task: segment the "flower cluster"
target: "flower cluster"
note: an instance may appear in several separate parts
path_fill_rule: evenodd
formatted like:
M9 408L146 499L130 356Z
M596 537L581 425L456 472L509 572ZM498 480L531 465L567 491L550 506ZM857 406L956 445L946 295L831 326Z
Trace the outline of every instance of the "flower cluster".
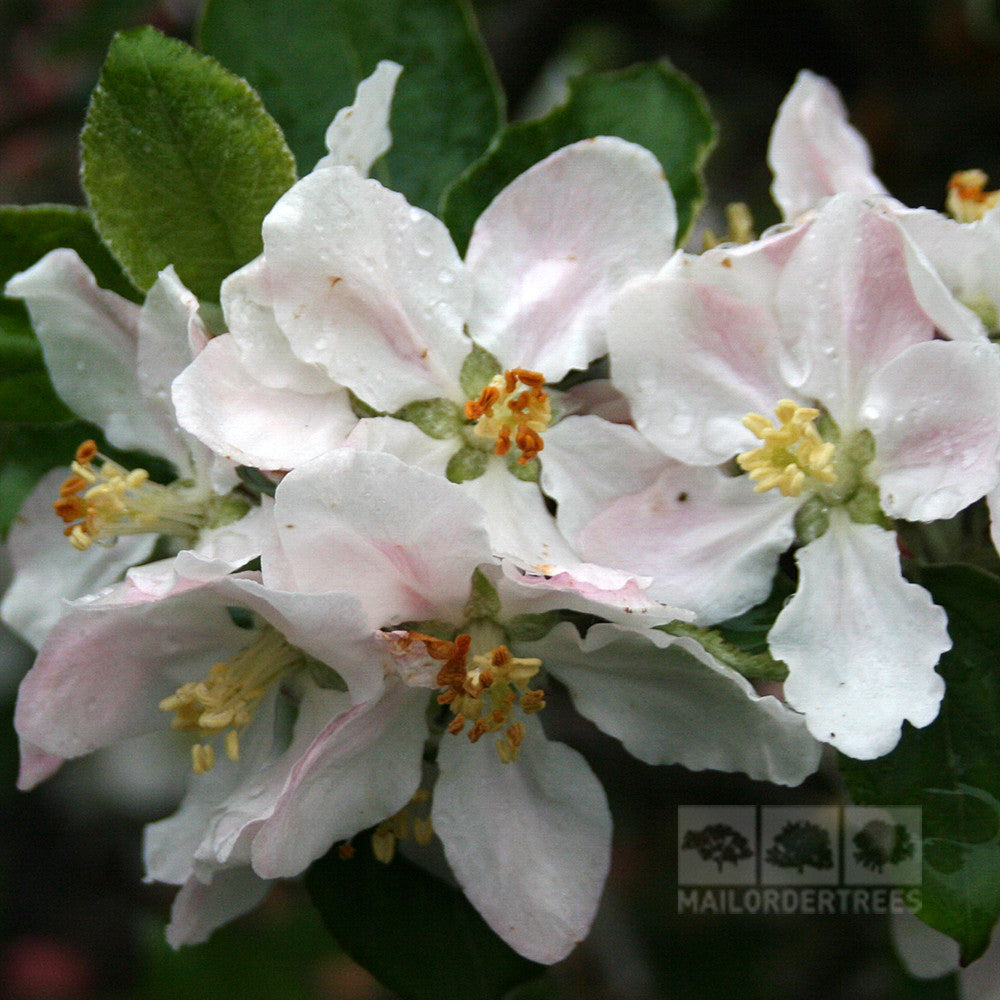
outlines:
M588 932L608 869L612 822L603 790L581 753L545 736L551 682L566 687L576 709L642 761L746 772L755 778L796 785L817 768L822 743L864 760L890 752L905 720L922 727L936 718L945 685L934 667L951 644L945 612L902 574L896 525L946 519L1000 488L1000 359L990 341L1000 310L996 266L1000 219L975 177L955 181L952 218L902 206L885 193L831 86L804 73L783 105L770 144L775 196L787 222L760 236L694 253L676 250L676 205L657 158L636 144L601 136L561 148L514 179L479 217L463 258L442 222L367 175L389 144L388 115L399 67L383 62L327 132L328 154L278 200L263 223L263 253L222 284L223 333L212 336L200 303L167 268L139 307L100 287L73 251L57 249L6 285L28 308L57 391L78 414L101 426L110 445L167 460L177 477L163 484L82 442L71 467L41 481L8 539L15 575L3 603L3 619L40 649L17 699L22 788L31 788L68 760L135 734L172 727L191 737L190 789L176 814L147 828L147 876L179 886L168 938L192 943L261 900L272 879L298 875L335 846L348 864L352 839L373 828L378 857L442 849L449 871L490 926L519 953L540 962L558 961ZM797 588L767 634L773 665L788 667L782 695L760 693L703 636L768 598L781 560L797 573ZM607 356L611 381L566 379ZM414 803L429 805L429 817L405 821Z

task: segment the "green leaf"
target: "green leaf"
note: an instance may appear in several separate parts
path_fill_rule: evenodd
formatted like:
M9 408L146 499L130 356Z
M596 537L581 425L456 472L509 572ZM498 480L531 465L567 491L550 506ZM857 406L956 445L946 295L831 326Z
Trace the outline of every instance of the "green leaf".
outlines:
M515 986L542 974L544 967L519 956L493 932L461 892L397 853L391 864L376 861L371 850L371 835L363 832L354 839L355 855L342 861L336 848L311 866L306 878L307 887L327 926L343 949L391 990L407 1000L498 1000Z
M294 161L280 131L247 83L178 40L165 38L149 27L117 34L111 46L90 106L82 136L83 182L99 232L135 283L145 291L153 284L159 271L172 263L182 281L201 298L217 302L221 280L259 254L262 247L260 227L265 214L295 179ZM267 40L273 45L273 26Z
M475 220L502 189L531 166L567 144L601 135L617 136L646 147L660 159L678 206L678 243L682 242L705 195L700 168L715 140L714 126L701 93L690 80L667 64L640 64L625 70L577 77L569 82L569 99L542 119L508 126L481 161L472 166L445 194L443 216L460 251L464 252Z
M138 294L102 243L85 208L56 205L17 206L0 206L0 289L14 275L30 267L51 250L62 247L74 249L90 268L101 286L131 298ZM0 297L0 420L34 423L57 423L72 419L72 414L57 396L50 382L40 347L33 333L27 311L21 301Z
M380 59L394 60L405 68L397 84L390 122L393 145L372 174L384 184L404 194L412 204L435 211L444 188L484 151L503 120L502 98L468 3L463 0L285 0L208 0L201 27L199 44L231 69L245 76L259 91L267 107L282 126L303 172L308 172L325 152L324 135L337 110L354 102L356 84L372 73ZM274 44L275 25L281 25L281 44Z
M959 942L963 965L977 959L987 947L992 927L1000 916L1000 579L970 566L952 565L921 568L915 578L947 612L953 648L942 656L937 668L948 686L935 722L919 731L906 724L898 747L888 756L869 762L841 758L841 768L853 799L860 804L918 806L922 808L923 843L922 905L918 917Z

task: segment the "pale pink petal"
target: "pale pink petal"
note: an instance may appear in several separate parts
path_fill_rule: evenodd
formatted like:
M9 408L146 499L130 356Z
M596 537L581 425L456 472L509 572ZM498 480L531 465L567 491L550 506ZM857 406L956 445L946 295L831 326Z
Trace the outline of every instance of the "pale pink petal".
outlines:
M401 462L393 456L344 448L295 469L284 478L276 492L274 514L279 550L263 554L264 580L270 586L297 592L350 591L362 602L372 628L449 614L460 609L468 598L471 575L476 566L491 559L483 512L457 485Z
M877 373L861 406L861 415L876 439L876 456L868 472L879 485L881 506L889 516L918 522L950 518L993 488L1000 477L1000 360L994 347L988 343L933 341L911 347Z
M476 223L465 259L475 279L475 299L468 329L474 341L494 354L505 368L520 367L543 372L549 382L557 382L571 369L582 369L606 351L602 326L609 299L629 278L657 270L671 257L676 233L676 213L673 198L658 160L644 148L610 136L582 141L557 151L519 176L495 198Z
M885 195L884 188L872 171L872 157L865 140L847 121L847 113L839 94L829 82L807 70L802 70L779 109L768 146L768 161L774 174L772 193L786 220L794 220L817 205L824 198L845 191L861 195Z
M326 132L325 141L329 153L317 162L315 169L333 166L348 166L367 176L373 163L390 148L389 114L396 83L402 67L393 61L381 60L372 74L358 84L354 103L340 110Z
M462 398L457 376L470 345L462 329L471 303L471 282L443 224L428 212L409 206L404 198L344 166L317 171L301 180L282 197L264 220L263 234L275 319L299 360L320 366L333 380L353 390L366 404L390 412L416 399L435 397Z
M419 786L426 729L427 692L397 683L389 685L382 699L366 703L329 722L294 765L271 817L260 828L252 841L253 869L268 877L299 874L338 840L345 840L404 808Z
M533 961L550 964L561 960L585 937L592 923L609 866L612 825L604 792L584 759L573 749L547 740L536 717L529 716L518 761L503 765L489 734L473 745L463 735L442 737L438 758L440 776L433 792L432 823L444 846L447 860L467 897L496 933L514 949Z
M655 277L639 279L629 285L612 306L609 322L609 344L613 378L630 403L637 428L665 454L692 464L718 464L755 445L756 439L740 422L748 412L768 412L789 392L782 371L782 339L767 299L768 285L761 285L753 297L747 297L744 282L732 273L741 267L739 258L718 255L701 261L679 258ZM746 264L757 274L756 261Z
M590 628L584 641L570 623L562 623L540 642L518 644L517 654L540 657L545 669L568 687L578 710L605 731L619 739L630 753L649 764L679 763L692 770L742 771L755 779L796 786L818 768L821 745L807 732L804 719L772 696L759 696L744 677L715 660L693 639L671 637L657 630L635 631L601 623Z
M951 647L945 612L933 603L927 591L902 579L895 535L876 526L851 523L843 511L833 510L827 532L797 552L800 575L797 592L778 617L769 635L770 652L790 667L784 691L790 705L805 714L811 733L850 756L868 760L888 753L897 744L904 719L921 728L935 720L945 684L934 669L941 654Z
M544 574L504 560L499 589L505 617L521 613L536 614L548 611L569 610L600 617L630 627L645 628L675 620L691 621L694 613L684 608L664 604L651 598L647 591L651 581L647 578L597 565L575 561L567 567L553 566L547 567Z
M685 466L662 457L629 427L608 424L593 417L569 418L549 433L553 443L544 468L543 483L559 504L559 521L581 560L649 578L648 596L665 604L690 609L704 625L730 617L767 598L779 556L794 540L793 522L797 500L755 493L746 477L730 477L715 468Z
M263 901L270 889L272 883L260 878L247 867L217 872L209 883L202 882L192 876L175 896L171 912L171 920L166 930L166 939L173 948L205 942L216 929L257 907Z
M15 712L15 726L22 741L49 753L68 759L131 736L169 725L169 720L157 705L175 690L179 682L204 676L212 664L229 656L246 644L246 632L233 624L222 601L208 602L201 588L181 585L168 601L146 595L125 582L104 598L74 603L52 629L34 665L22 683Z
M806 232L782 273L775 298L783 335L800 366L801 376L789 382L803 404L817 399L846 433L858 429L861 403L871 376L908 347L934 338L934 324L916 299L910 277L906 240L893 221L849 194L828 199Z
M302 393L291 388L271 388L256 381L255 371L246 367L231 336L225 335L213 339L195 360L173 383L173 400L181 425L215 452L236 463L271 470L292 468L341 445L357 420L351 410L347 390L332 384L321 394Z
M69 469L56 469L45 475L30 493L10 528L6 543L13 570L13 577L0 605L0 613L5 623L36 648L41 646L52 627L65 610L65 602L100 590L119 580L130 566L148 558L155 542L155 535L126 536L110 547L96 545L84 552L74 549L63 533L62 525L52 509L60 485L69 474Z

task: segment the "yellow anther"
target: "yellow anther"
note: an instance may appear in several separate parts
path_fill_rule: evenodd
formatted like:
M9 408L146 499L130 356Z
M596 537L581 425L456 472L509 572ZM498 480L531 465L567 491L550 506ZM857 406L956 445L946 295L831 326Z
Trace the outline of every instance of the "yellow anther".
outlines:
M240 758L239 731L251 721L257 708L269 689L281 676L305 663L305 656L300 650L288 644L282 635L268 625L260 630L255 640L230 660L214 664L204 680L182 684L174 693L158 703L161 710L174 713L171 725L176 729L194 733L204 739L212 739L225 731L224 747L227 758L236 763ZM196 774L202 774L212 769L215 762L215 753L211 743L200 743L192 747L192 765Z
M736 461L755 483L755 492L765 492L773 488L790 497L799 497L810 479L823 484L834 484L837 478L832 463L837 445L822 440L814 422L821 415L818 409L800 406L792 400L782 399L774 409L779 422L778 427L771 420L757 413L747 414L743 419L744 426L763 442L762 446L738 455Z
M548 395L544 390L544 375L525 369L512 369L494 377L483 389L478 399L468 401L465 405L466 419L477 421L473 430L477 435L495 439L494 453L501 456L506 455L514 443L521 453L518 458L519 464L525 464L537 456L544 446L542 435L551 422L551 406Z
M75 549L86 550L95 542L110 546L120 535L145 533L166 534L191 538L205 521L207 497L180 484L165 486L151 482L147 471L140 468L128 470L99 452L94 441L85 441L78 448L71 466L72 475L63 482L53 508L65 524L64 532Z
M948 183L946 201L947 210L958 222L967 223L979 220L1000 201L1000 191L985 191L988 176L981 170L973 169L954 173Z
M421 846L427 846L433 840L434 832L430 817L416 817L413 822L413 837L417 844Z

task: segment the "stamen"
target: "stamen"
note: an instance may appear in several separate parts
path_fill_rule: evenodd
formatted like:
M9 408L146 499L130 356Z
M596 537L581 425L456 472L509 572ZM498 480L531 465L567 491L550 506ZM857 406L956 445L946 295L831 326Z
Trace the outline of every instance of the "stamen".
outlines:
M474 431L477 435L496 439L495 454L502 456L509 452L512 438L521 453L518 458L519 464L526 464L545 447L541 436L551 423L551 407L548 395L543 388L545 380L541 373L523 369L512 369L494 377L483 389L478 399L469 401L464 405L467 419L476 421Z
M421 806L426 809L430 799L430 793L421 787L413 796L408 804L396 814L379 823L372 834L372 849L376 859L385 864L390 863L393 859L398 841L408 839L412 836L418 845L427 846L433 838L434 832L430 816L424 813L414 815L416 806Z
M776 487L784 496L797 497L801 495L809 478L824 484L834 484L837 478L832 462L837 445L822 440L813 422L820 416L820 410L809 407L801 407L792 400L782 399L774 409L781 425L776 428L771 420L757 413L746 414L742 423L764 443L761 447L738 455L736 461L755 483L754 491L761 493Z
M474 656L467 662L472 638L464 633L451 642L416 633L408 633L408 641L424 641L428 656L443 663L435 680L442 689L437 698L439 704L448 705L455 716L446 730L453 735L465 732L469 740L474 743L487 733L506 732L497 742L497 750L504 764L516 760L525 731L522 722L511 722L511 714L517 706L527 715L545 708L544 692L539 689L529 689L528 684L541 668L541 659L514 657L505 645L497 646L488 653Z
M63 482L53 508L65 524L64 533L77 550L86 550L95 542L109 547L122 535L153 533L191 539L208 520L210 498L182 483L165 486L150 481L148 472L140 468L128 470L99 452L94 441L88 439L78 447L71 468L73 474Z
M207 677L202 680L181 685L174 694L158 703L161 710L174 713L172 728L195 733L206 740L225 732L224 749L229 760L236 762L240 759L239 731L250 722L266 693L279 677L306 663L305 654L287 642L279 632L270 626L264 626L255 640L229 660L212 665ZM206 742L192 746L192 766L196 774L204 774L215 766L215 752L213 746Z
M981 170L973 169L954 173L948 182L946 202L947 211L959 222L966 223L979 220L1000 201L1000 191L984 191L989 176Z

